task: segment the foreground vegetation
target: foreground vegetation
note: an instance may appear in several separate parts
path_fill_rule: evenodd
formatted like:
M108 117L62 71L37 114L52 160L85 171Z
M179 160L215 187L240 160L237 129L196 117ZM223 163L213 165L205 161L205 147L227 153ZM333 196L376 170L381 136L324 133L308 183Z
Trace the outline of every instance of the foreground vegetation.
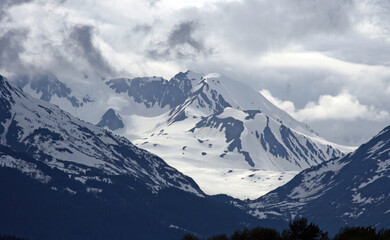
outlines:
M268 228L258 227L250 229L245 229L236 231L229 237L224 234L212 236L212 237L205 239L192 234L187 234L180 240L390 240L390 229L377 230L373 227L349 227L341 228L338 234L337 234L332 238L329 237L327 233L322 230L316 225L313 223L308 223L307 219L303 218L292 221L289 224L289 228L280 233L274 229ZM0 235L0 240L28 240L9 235Z
M382 230L377 231L374 227L347 227L340 229L339 233L333 238L329 238L328 233L321 230L318 226L313 223L308 223L307 219L303 218L292 221L289 224L289 228L280 233L274 229L258 227L251 229L245 229L236 231L229 237L224 234L210 237L206 240L332 240L390 240L390 229ZM181 240L201 240L203 239L191 234L187 234Z
M12 235L1 235L0 233L0 240L28 240L24 238L20 238Z

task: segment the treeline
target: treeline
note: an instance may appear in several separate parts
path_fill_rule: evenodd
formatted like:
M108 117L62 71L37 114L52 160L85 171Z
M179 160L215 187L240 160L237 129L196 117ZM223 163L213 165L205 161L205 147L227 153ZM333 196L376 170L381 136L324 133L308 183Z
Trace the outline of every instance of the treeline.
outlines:
M0 240L28 240L24 238L20 238L13 235L1 235L0 233Z
M313 223L308 223L307 219L303 218L292 221L289 224L289 228L280 233L274 229L268 228L258 227L250 229L246 229L235 231L229 238L226 234L212 236L206 240L332 240L390 240L390 229L382 230L377 231L375 227L347 227L340 229L339 233L332 238L329 237L327 232L325 232ZM205 240L204 238L200 238L192 234L187 234L181 240Z

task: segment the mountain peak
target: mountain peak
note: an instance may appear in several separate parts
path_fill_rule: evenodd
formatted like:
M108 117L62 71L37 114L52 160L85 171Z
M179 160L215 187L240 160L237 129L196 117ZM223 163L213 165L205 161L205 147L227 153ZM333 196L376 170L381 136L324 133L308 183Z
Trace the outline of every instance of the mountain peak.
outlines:
M117 114L115 110L111 108L109 108L103 115L100 121L97 125L97 126L102 127L102 128L107 127L111 130L114 131L121 128L124 128L123 120L119 114Z
M8 88L10 87L8 81L4 76L0 75L0 87L3 88Z
M359 160L371 160L373 159L381 161L385 161L389 159L390 147L390 126L388 126L381 131L369 141L366 143L360 146L356 151L351 154L351 158Z
M386 137L390 138L390 125L386 127L378 133L375 137L388 136Z
M181 80L181 81L183 80L200 81L204 74L198 73L191 70L188 70L184 72L180 72L175 75L172 79Z

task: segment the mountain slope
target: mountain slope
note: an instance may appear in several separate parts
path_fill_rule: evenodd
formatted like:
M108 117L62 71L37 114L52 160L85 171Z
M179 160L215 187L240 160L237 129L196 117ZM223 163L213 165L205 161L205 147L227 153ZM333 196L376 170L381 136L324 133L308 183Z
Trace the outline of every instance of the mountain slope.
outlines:
M82 121L46 102L33 98L17 88L11 86L5 78L0 77L0 135L1 139L0 150L0 226L0 232L20 235L34 239L175 239L190 231L203 237L223 232L230 232L238 228L259 224L260 222L237 207L218 201L204 194L193 180L169 166L160 158L144 150L138 148L126 139L91 124Z
M204 75L189 71L179 73L169 80L159 77L121 78L104 81L97 81L92 84L84 84L81 88L82 81L72 88L77 90L79 99L86 94L93 100L78 108L70 107L67 101L52 101L84 120L103 126L101 119L109 108L116 112L113 117L120 116L124 127L114 130L116 134L122 135L141 147L164 158L169 164L195 179L204 192L211 194L225 193L240 198L255 198L285 183L301 170L322 162L327 159L343 155L337 146L321 138L307 125L298 121L271 103L259 92L241 82L235 81L220 74L212 74Z
M355 152L349 154L344 157L331 160L314 167L304 170L295 177L290 182L260 198L249 203L250 213L262 219L283 219L287 221L299 216L308 218L333 233L337 232L339 227L345 225L374 225L378 228L390 227L390 183L390 126L383 130L368 142L359 147Z
M0 76L0 86L2 103L3 107L0 120L3 126L0 130L1 144L25 153L44 162L51 167L56 167L71 174L78 175L91 169L110 174L119 174L130 173L135 177L141 179L151 188L155 191L165 187L174 186L203 195L192 179L186 177L167 165L163 160L147 152L136 147L126 139L118 137L108 131L81 121L51 104L30 97L18 89L8 84L4 78Z
M154 194L141 182L128 175L121 175L89 174L90 178L83 183L57 168L50 168L44 163L0 145L0 212L0 232L14 234L32 239L143 239L147 240L156 239L180 239L186 232L194 233L200 236L208 236L222 232L230 232L237 228L245 226L252 226L262 223L239 209L215 200L207 196L201 198L193 194L174 188L165 188Z

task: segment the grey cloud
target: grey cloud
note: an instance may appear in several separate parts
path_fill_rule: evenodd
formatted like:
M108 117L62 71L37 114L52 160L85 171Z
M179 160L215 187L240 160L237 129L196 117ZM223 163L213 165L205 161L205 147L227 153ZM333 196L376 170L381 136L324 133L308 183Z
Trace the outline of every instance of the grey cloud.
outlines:
M170 50L165 48L161 49L156 49L148 50L146 53L146 55L150 58L155 60L164 59L168 58L171 54Z
M192 20L182 22L174 26L172 30L168 35L166 41L159 42L153 46L151 50L146 51L148 57L156 60L161 59L166 59L187 60L189 59L194 60L201 56L207 56L213 54L213 49L205 46L203 39L195 37L195 34L199 29L200 24L196 21Z
M112 68L104 58L101 53L99 49L94 46L92 41L93 33L93 27L86 25L80 25L73 27L70 33L70 39L75 46L80 50L81 55L91 66L97 70L99 70L101 74L112 74L115 72Z
M67 24L60 25L61 29L57 34L58 38L62 39L62 44L60 44L50 41L50 37L41 40L37 39L30 39L33 41L39 41L41 54L52 60L43 65L35 58L27 63L19 57L23 53L29 52L24 44L29 37L29 31L25 28L20 26L11 28L9 27L13 25L7 25L7 22L13 23L16 20L8 19L4 22L4 33L0 33L0 68L16 75L25 74L38 74L44 71L49 71L58 73L75 72L80 72L87 71L91 73L95 73L101 76L109 76L117 74L103 56L98 48L94 46L92 41L93 37L93 26L79 25L69 28ZM9 7L33 1L34 0L8 0L4 1L0 0L0 11L6 12ZM85 61L87 65L82 64L76 65L74 59ZM53 3L63 4L67 0L52 0ZM37 28L32 25L27 28ZM37 4L45 4L38 1ZM66 24L67 19L64 19Z
M279 68L277 69L264 69L259 73L255 74L255 76L248 76L249 81L260 89L267 89L273 93L279 98L285 101L288 100L293 100L298 108L302 108L308 102L317 100L318 96L326 94L335 95L340 91L340 87L344 87L343 76L332 73L328 71L311 69L304 70Z
M316 39L310 38L304 43L306 51L312 51L323 52L327 55L340 60L354 63L372 65L385 65L390 66L390 61L389 57L390 51L390 42L379 39L371 39L370 36L366 36L352 32L350 33L338 36L321 36Z
M13 29L14 30L9 30L0 36L0 67L5 68L11 69L16 68L21 68L20 54L24 52L24 48L23 44L27 37L27 31L21 29L17 30Z
M147 2L148 2L150 6L154 7L156 4L157 3L161 0L147 0Z
M352 121L333 121L325 120L323 121L319 121L311 122L310 125L319 135L325 137L327 140L352 146L358 146L364 143L372 138L376 134L385 127L389 125L388 122L374 122L366 120Z
M9 7L19 5L25 3L31 2L34 0L1 0L0 3L0 20L1 20L7 16L7 14L6 12Z
M390 66L390 61L388 57L390 52L390 43L388 39L390 35L390 22L388 17L390 13L390 2L377 0L363 0L361 1L348 2L339 1L342 7L334 7L336 4L331 5L336 9L340 9L339 12L344 9L343 15L331 13L326 15L322 13L324 19L328 15L330 23L334 22L339 24L334 24L336 30L332 31L326 31L326 29L321 29L321 34L311 35L302 39L301 43L305 48L305 50L323 52L330 56L346 61L371 65L385 65ZM336 15L335 19L340 20L332 20L332 15ZM323 2L327 5L327 0ZM333 9L329 7L327 9Z
M142 33L146 34L150 32L152 30L152 26L147 24L140 24L136 25L133 29L132 27L132 32L137 33Z
M33 0L2 0L0 3L0 8L5 8L13 5L17 5L30 2L35 1Z
M203 43L198 40L196 40L193 36L194 31L197 29L197 23L194 21L186 21L188 22L183 22L176 26L170 34L167 42L169 46L169 47L173 48L179 45L182 45L187 44L193 47L195 50L199 51L203 51L204 49Z
M216 16L215 12L203 17L204 21L211 22L212 28L221 36L235 48L248 54L258 54L270 50L279 49L285 46L303 41L310 37L323 34L327 35L344 33L350 29L351 21L348 13L354 9L354 1L343 1L331 0L329 1L305 0L283 1L285 0L263 1L249 0L244 2L225 3L221 4Z

